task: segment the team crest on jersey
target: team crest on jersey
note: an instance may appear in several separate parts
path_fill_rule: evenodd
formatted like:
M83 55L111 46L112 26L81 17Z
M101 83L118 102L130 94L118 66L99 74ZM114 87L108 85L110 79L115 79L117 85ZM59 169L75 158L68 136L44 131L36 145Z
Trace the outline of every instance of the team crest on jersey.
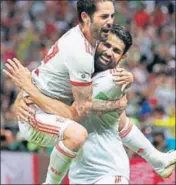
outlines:
M84 74L82 74L81 77L84 78L87 76Z
M80 77L85 80L85 79L89 79L91 75L92 74L90 74L87 72L82 73L84 72L80 73Z

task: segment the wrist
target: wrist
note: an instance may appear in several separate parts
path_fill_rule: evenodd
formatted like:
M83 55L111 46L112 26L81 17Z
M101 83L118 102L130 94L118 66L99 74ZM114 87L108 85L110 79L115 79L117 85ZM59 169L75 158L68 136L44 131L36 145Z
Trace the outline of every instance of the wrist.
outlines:
M31 81L30 83L26 83L23 87L23 90L27 92L33 92L34 91L33 86L34 88L34 83L33 85Z

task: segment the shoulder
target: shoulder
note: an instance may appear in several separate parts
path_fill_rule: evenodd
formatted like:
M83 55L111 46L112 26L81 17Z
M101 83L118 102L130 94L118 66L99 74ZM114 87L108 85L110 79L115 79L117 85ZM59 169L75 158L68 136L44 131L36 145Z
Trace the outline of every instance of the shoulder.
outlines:
M76 70L78 72L86 72L90 74L92 74L94 70L94 58L89 54L84 52L78 51L80 52L75 52L69 53L69 57L68 55L66 62L65 63L66 67L74 71Z
M71 52L76 52L84 50L84 39L79 29L79 26L76 26L74 27L64 34L59 40L59 44L70 52L73 53Z
M109 86L113 86L115 85L113 81L112 74L111 75L110 70L106 70L106 71L99 72L94 74L92 79L93 81L93 83L94 87L98 87L96 86L100 87L101 85L105 90L108 86L109 89Z
M112 78L112 75L109 69L101 72L99 72L94 74L93 78L94 80L98 79L102 78L100 79L105 78Z

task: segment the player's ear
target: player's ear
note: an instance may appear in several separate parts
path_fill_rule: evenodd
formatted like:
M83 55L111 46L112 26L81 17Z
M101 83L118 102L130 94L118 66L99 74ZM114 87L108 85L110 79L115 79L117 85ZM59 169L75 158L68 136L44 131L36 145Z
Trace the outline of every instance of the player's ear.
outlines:
M89 15L85 12L82 12L81 15L81 17L84 23L88 23L90 19Z

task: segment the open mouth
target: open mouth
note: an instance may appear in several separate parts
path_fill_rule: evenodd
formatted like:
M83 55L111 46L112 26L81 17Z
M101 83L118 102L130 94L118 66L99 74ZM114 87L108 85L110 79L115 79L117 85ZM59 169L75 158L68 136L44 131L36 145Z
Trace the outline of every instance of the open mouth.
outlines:
M102 32L104 33L108 33L110 29L108 28L104 28L106 27L102 28Z
M101 63L103 63L105 65L109 65L111 61L107 58L105 56L101 56L100 59Z

